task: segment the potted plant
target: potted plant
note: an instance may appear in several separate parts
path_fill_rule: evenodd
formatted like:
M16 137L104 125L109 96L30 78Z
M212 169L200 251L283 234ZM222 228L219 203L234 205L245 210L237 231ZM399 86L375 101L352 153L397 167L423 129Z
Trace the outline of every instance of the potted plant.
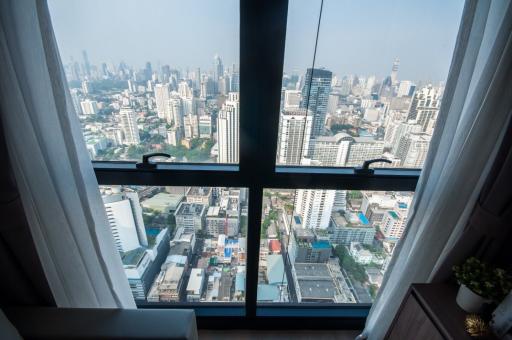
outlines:
M512 288L512 279L503 269L491 267L485 263L471 256L464 264L458 266L454 266L453 269L456 278L460 285L456 300L457 304L464 310L469 313L478 313L482 308L484 304L494 302L498 305Z

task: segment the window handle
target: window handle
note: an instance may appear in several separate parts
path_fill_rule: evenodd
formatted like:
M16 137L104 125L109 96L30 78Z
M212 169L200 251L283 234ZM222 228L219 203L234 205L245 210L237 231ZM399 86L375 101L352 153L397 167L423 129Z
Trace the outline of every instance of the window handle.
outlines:
M378 158L380 159L375 159L364 161L362 167L358 167L354 169L354 173L356 174L363 175L373 175L374 173L374 169L369 168L369 167L372 163L383 162L391 164L392 163L390 160L382 158Z
M142 156L142 163L137 163L136 166L137 169L156 169L158 164L150 162L151 157L164 157L168 158L172 157L168 154L164 153L150 153Z

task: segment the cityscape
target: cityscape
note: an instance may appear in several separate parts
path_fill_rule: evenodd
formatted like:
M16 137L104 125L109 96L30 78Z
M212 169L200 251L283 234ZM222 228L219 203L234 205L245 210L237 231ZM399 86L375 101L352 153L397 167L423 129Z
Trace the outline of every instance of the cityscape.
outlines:
M183 70L164 65L154 70L150 61L138 70L124 63L91 65L84 50L81 62L73 61L65 65L73 106L80 120L88 152L93 160L138 160L146 153L156 151L170 153L170 162L239 163L240 80L237 65L225 67L220 56L214 55L211 70ZM260 303L371 303L376 296L396 244L404 230L413 193L341 190L269 189L264 190L257 297ZM246 246L248 199L248 188L188 187L122 187L100 187L110 226L135 300L155 303L243 302L245 297ZM399 79L399 59L390 64L390 75L381 80L374 76L336 76L326 68L308 68L301 74L284 74L283 80L276 164L285 165L352 167L361 165L365 160L382 157L392 161L385 166L403 168L422 168L442 100L443 85Z

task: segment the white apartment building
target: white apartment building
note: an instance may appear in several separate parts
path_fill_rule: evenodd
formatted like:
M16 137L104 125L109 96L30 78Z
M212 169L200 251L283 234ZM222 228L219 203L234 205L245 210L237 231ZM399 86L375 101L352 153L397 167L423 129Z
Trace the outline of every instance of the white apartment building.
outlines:
M142 211L137 192L124 192L103 196L103 200L108 220L112 234L114 238L115 245L118 250L122 252L126 252L143 246L147 246L148 244L144 223L142 217Z
M121 129L123 133L123 143L129 145L135 145L140 143L140 138L137 123L136 115L133 109L129 107L122 107L119 114L120 118L120 123Z
M335 190L321 190L297 189L295 197L295 213L301 217L303 227L309 229L324 229L328 228L335 197Z
M228 97L218 114L217 123L218 157L218 163L239 163L239 119L240 115L239 96L239 92L230 92Z
M306 109L297 109L290 110L285 110L281 113L281 117L279 125L278 144L278 164L295 165L300 165L303 157L308 154L313 115L311 111L306 111Z

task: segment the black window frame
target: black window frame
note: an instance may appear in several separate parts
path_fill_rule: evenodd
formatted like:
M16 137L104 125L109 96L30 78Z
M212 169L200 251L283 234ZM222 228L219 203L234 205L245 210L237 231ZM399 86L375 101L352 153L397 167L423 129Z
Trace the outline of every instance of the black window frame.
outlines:
M284 328L361 329L372 304L267 304L257 303L257 289L263 188L330 189L403 191L415 191L421 169L376 169L373 175L362 175L354 173L354 168L276 166L276 155L288 9L288 0L259 1L255 0L240 0L240 147L239 164L159 163L157 169L136 169L135 162L113 161L92 161L99 185L193 186L244 187L249 189L247 249L246 292L245 303L218 303L176 304L137 302L138 308L195 308L199 328L265 328L269 329Z

